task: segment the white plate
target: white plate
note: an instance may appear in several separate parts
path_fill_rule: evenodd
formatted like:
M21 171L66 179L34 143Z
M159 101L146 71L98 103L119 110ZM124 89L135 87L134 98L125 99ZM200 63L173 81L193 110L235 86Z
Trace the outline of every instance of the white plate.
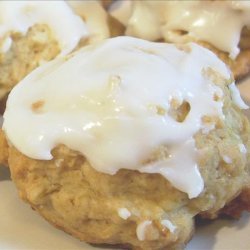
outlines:
M23 203L18 197L16 189L9 179L8 170L0 166L0 195L1 199L0 206L0 250L100 250L100 248L95 248L77 240L70 236L56 229L40 217L36 212L32 211L28 205ZM217 220L205 225L200 225L197 229L194 237L185 250L250 250L250 215L245 213L240 220ZM243 96L250 104L250 79L239 85Z

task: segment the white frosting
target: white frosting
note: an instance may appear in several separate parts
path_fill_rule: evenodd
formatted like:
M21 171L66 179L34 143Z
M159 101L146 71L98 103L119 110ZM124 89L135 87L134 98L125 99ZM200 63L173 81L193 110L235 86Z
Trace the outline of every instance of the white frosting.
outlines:
M132 9L132 2L128 0L116 0L110 5L109 9L109 13L121 23L124 25L127 25L127 23L130 17Z
M145 232L146 234L146 228L152 224L152 221L148 220L146 220L137 225L136 232L136 233L138 240L143 241L144 241L146 237Z
M222 156L224 162L228 164L232 164L232 160L229 156L225 155Z
M5 38L2 42L0 46L0 53L6 53L11 47L12 43L12 39L10 37L6 37L8 38Z
M9 96L5 113L3 127L9 139L18 150L29 157L37 159L48 160L52 159L51 150L59 144L63 144L82 153L96 170L113 175L120 169L129 169L147 173L159 173L163 176L176 188L187 193L190 198L196 197L202 192L204 184L197 163L197 153L193 136L197 132L203 128L202 116L216 116L223 120L222 101L214 100L214 95L219 92L219 87L212 82L213 77L208 77L203 73L206 68L214 69L223 77L230 79L230 74L226 66L211 52L195 44L188 44L183 51L171 44L155 43L129 37L118 37L107 40L98 46L88 46L69 58L59 58L42 66L34 71L18 84L12 91ZM174 104L182 104L184 101L190 104L190 110L184 121L180 122L175 120L170 114ZM165 158L151 160L157 149L167 147L167 154Z
M61 54L64 55L72 51L78 44L80 40L87 37L89 33L88 32L86 26L83 21L79 16L75 15L71 8L63 1L46 1L46 3L43 1L27 1L24 0L20 1L0 1L0 38L11 36L11 32L18 32L24 34L28 31L29 28L36 24L47 24L50 28L58 42L61 50Z
M231 93L232 99L236 106L237 106L241 109L247 109L249 108L242 99L240 95L240 93L238 89L235 84L236 83L233 83L229 85L229 88Z
M118 214L122 219L127 220L131 215L130 211L126 208L122 208L118 209Z
M134 0L132 1L124 1L117 3L110 9L110 13L127 26L126 34L150 40L155 40L163 38L170 42L184 42L192 40L199 40L208 42L221 50L229 53L233 59L238 55L239 51L238 45L242 28L250 25L250 4L246 1L189 1L168 1L156 0L152 1ZM178 34L179 30L187 32L187 34Z
M107 22L108 18L107 13L103 8L99 1L95 0L90 0L92 1L86 0L81 1L77 0L67 0L67 2L77 15L81 16L85 22L90 33L89 40L90 44L107 38L110 37L110 33Z
M242 143L238 145L239 149L242 154L246 154L247 152L247 150L244 144Z
M176 226L174 225L173 224L170 220L164 219L166 220L162 220L161 223L164 227L165 227L172 233L176 230Z

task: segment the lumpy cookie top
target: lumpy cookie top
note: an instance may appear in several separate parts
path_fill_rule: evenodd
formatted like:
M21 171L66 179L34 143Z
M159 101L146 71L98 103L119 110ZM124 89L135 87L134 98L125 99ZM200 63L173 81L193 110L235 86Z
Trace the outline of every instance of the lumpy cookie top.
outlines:
M188 194L190 198L196 197L202 192L204 184L199 171L194 136L199 130L206 134L216 126L213 122L207 123L205 117L213 117L223 120L223 90L217 85L218 80L227 82L230 87L235 103L242 108L246 108L237 91L234 87L229 70L212 52L195 44L177 46L172 44L156 43L129 37L117 37L105 41L97 45L88 46L69 56L58 58L42 66L34 71L18 84L12 91L9 96L5 113L3 128L10 142L21 152L31 158L46 160L52 159L51 150L61 143L72 149L81 152L96 170L113 175L120 169L128 169L135 170L145 173L158 173L164 176L176 188Z

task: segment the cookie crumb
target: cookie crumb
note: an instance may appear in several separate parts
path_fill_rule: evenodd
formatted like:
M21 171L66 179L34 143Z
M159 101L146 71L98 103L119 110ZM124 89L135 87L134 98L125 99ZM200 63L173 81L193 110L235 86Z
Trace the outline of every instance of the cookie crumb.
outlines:
M34 113L41 113L42 111L42 107L43 107L45 103L43 100L39 100L37 101L33 103L32 102L31 108Z

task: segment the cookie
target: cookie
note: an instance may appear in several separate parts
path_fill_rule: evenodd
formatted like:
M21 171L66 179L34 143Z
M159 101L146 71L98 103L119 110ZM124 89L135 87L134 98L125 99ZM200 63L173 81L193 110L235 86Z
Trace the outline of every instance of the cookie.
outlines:
M227 67L210 51L196 44L180 45L154 43L130 37L118 37L107 40L99 45L87 46L69 57L59 58L45 65L25 79L10 93L4 117L3 131L8 143L7 158L13 180L17 187L20 197L52 224L79 239L94 244L120 245L135 249L183 249L194 233L194 218L199 215L216 218L225 206L242 193L241 199L248 199L244 193L249 187L249 170L250 128L248 119L243 115L241 109L246 107L239 95Z

